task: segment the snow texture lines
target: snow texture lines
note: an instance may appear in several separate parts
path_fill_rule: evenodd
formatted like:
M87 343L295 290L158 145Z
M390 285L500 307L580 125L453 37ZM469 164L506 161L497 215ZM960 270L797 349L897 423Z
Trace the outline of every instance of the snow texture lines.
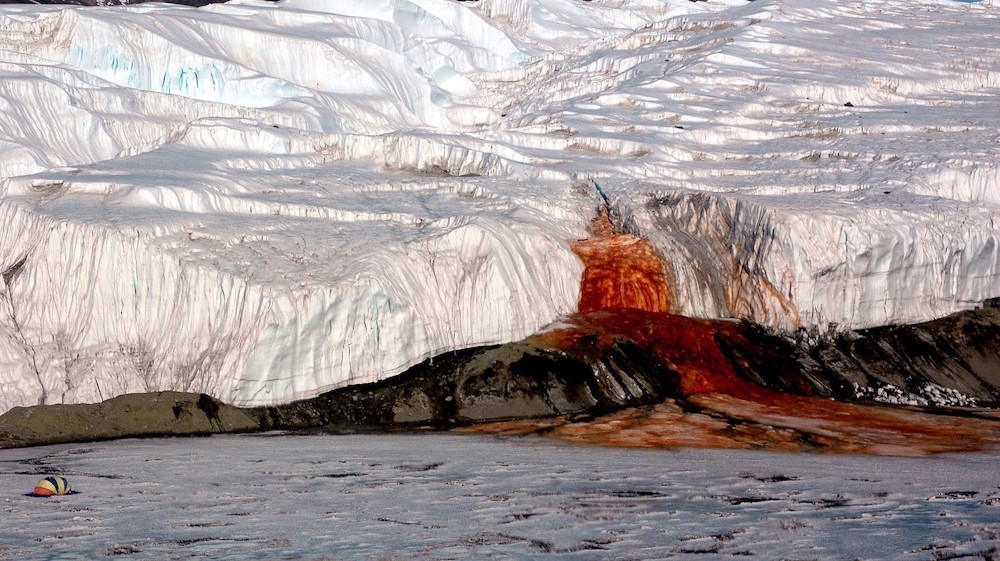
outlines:
M152 440L0 451L0 480L9 493L0 499L6 526L0 541L0 559L50 558L71 555L126 558L299 559L571 559L716 559L747 556L765 559L867 559L990 558L997 554L999 493L990 455L969 455L914 459L710 451L657 452L561 446L529 439L482 439L439 434L415 436L253 436L174 440ZM44 473L61 472L81 494L43 500L20 495Z

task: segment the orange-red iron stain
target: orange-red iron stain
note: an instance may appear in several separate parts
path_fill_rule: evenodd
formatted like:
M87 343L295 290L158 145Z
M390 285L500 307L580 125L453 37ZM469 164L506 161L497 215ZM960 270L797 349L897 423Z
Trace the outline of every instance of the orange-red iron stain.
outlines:
M616 233L607 217L603 215L591 224L592 238L576 242L572 247L586 266L581 283L581 294L578 308L581 313L610 309L630 309L651 312L670 312L670 302L667 290L668 285L663 272L663 263L649 242L632 235Z
M655 354L665 366L679 374L679 400L687 402L687 408L672 399L653 407L633 408L595 419L576 421L568 417L486 424L464 430L518 434L545 434L570 441L625 446L661 448L683 446L831 451L836 452L911 455L975 449L1000 445L1000 421L987 417L933 415L919 410L845 403L814 396L779 393L737 376L732 363L719 346L718 337L745 341L739 321L694 319L670 314L669 287L663 271L668 270L647 240L615 232L608 220L603 216L592 225L593 238L576 243L573 248L585 264L578 314L566 319L567 327L538 334L527 341L535 346L571 351L584 345L608 349L618 340L627 339Z

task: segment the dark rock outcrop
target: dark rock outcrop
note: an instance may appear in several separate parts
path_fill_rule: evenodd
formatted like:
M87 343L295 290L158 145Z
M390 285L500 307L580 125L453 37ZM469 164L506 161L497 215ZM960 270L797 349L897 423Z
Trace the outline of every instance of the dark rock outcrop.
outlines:
M584 348L574 353L542 349L523 343L464 350L445 354L423 362L399 376L374 384L352 386L324 394L316 398L266 409L262 423L268 428L294 428L349 425L382 427L424 425L446 427L477 422L541 417L571 413L599 414L630 406L656 403L676 392L676 376L648 352L629 342L620 341L607 351L595 352Z
M260 426L258 418L252 412L221 403L208 395L176 392L158 392L147 394L133 394L116 397L97 404L51 405L15 408L0 416L0 447L10 447L131 437L204 434L258 430Z
M954 390L977 401L980 406L1000 407L1000 308L985 308L980 310L958 313L936 321L913 325L883 327L851 333L817 345L810 349L812 357L823 364L827 373L862 387L870 387L884 384L898 387L916 395L924 394L928 383Z
M695 414L704 409L692 392L739 392L740 385L780 394L829 398L843 402L892 401L939 406L974 404L984 408L1000 405L1000 309L988 308L958 314L919 325L878 328L820 338L774 333L751 323L714 322L662 316L672 328L653 338L674 357L657 354L638 339L586 332L590 323L582 321L568 344L556 349L535 337L522 342L450 352L429 359L398 376L377 383L341 388L307 400L278 406L241 409L226 405L207 395L166 392L122 396L97 404L18 407L0 416L0 447L128 437L321 428L327 430L446 428L489 422L555 417L589 419L626 409L668 403ZM683 376L715 376L718 369L726 369L737 383L727 382L706 391L704 382L684 380ZM677 337L697 326L703 335L686 344ZM657 315L633 323L649 330ZM754 396L731 394L738 399L760 399L765 394ZM699 357L715 356L722 361L714 364Z
M317 397L280 406L242 409L227 405L204 394L165 392L122 396L97 404L18 407L0 417L0 447L8 447L140 436L186 435L283 429L325 428L330 430L387 429L419 426L445 428L477 422L533 418L575 413L597 415L627 407L657 403L676 390L676 376L649 353L624 340L603 351L584 348L575 354L541 349L522 343L471 349L444 354L426 361L398 376L378 383L345 387Z
M807 337L802 333L797 339L770 332L756 325L746 324L744 332L752 344L750 348L740 348L721 341L740 376L777 391L829 397L844 401L867 399L877 394L873 390L892 388L885 401L896 395L901 402L909 397L931 405L975 404L981 407L1000 407L1000 308L985 308L955 314L941 319L914 325L890 326L855 331L817 338Z

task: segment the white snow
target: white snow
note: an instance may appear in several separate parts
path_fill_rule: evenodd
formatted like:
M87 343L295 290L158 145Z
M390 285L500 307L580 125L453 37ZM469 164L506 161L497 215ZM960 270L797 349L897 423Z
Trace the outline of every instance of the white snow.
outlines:
M974 407L978 404L976 400L954 389L927 382L913 393L897 386L886 384L873 387L862 387L852 383L856 398L867 399L882 403L902 405L925 406L931 405L946 407Z
M649 451L561 445L545 441L431 434L362 436L232 436L190 439L138 440L0 451L0 504L5 526L0 535L0 559L308 559L551 559L572 560L700 558L917 560L996 557L999 533L1000 492L995 453L909 458L708 450ZM50 474L63 475L80 494L42 499L25 496L40 478Z
M652 241L669 262L677 312L703 316L744 317L779 327L859 327L937 317L999 295L1000 22L994 1L869 2L626 0L384 0L361 3L245 0L201 8L148 4L127 7L1 6L0 11L0 393L0 410L37 403L96 401L126 392L165 389L203 391L240 405L275 403L396 374L419 360L450 349L519 339L575 310L582 268L569 243L582 237L600 199L589 181L596 181L628 228Z

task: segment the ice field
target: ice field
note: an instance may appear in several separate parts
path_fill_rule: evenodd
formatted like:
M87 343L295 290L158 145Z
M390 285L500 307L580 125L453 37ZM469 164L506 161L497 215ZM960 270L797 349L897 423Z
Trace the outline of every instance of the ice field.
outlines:
M815 333L931 320L1000 295L1000 23L997 1L621 0L370 0L236 0L199 9L153 3L124 7L0 5L0 415L16 406L94 402L125 394L177 389L243 406L280 404L348 385L383 380L440 353L543 334L579 310L584 264L575 249L605 204L610 226L647 241L657 257L665 312L703 318L747 319L777 330ZM651 451L562 444L541 439L444 434L342 435L271 434L135 440L0 450L0 559L613 560L705 559L846 560L1000 559L1000 481L996 451L908 458L681 449ZM25 495L45 475L65 476L79 494L42 499ZM838 408L849 432L863 419ZM788 406L764 412L814 419Z
M647 451L565 445L537 439L476 437L436 433L412 435L269 435L137 440L0 451L0 559L221 559L390 560L549 559L576 560L733 559L997 559L1000 542L1000 483L995 452L911 458L705 450ZM23 496L43 474L63 474L80 494L42 499Z

